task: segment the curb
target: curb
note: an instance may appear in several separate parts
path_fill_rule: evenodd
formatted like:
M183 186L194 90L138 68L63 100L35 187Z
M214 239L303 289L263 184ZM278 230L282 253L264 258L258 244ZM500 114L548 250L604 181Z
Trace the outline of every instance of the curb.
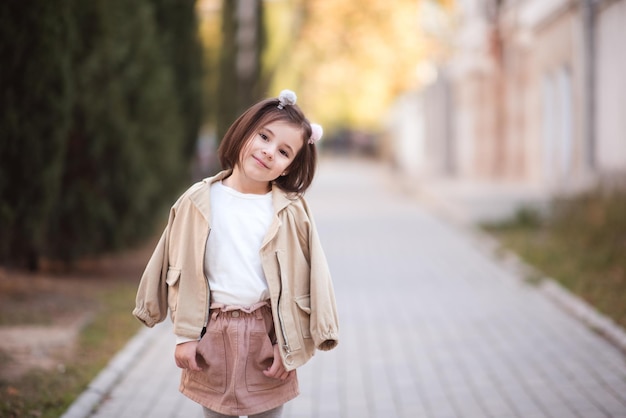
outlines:
M93 413L95 409L111 391L116 383L125 375L134 361L151 341L157 336L157 332L150 332L150 329L144 328L139 331L111 360L108 364L96 377L71 405L61 417L64 418L84 418L88 417Z
M545 278L538 286L545 294L570 314L581 321L591 329L606 339L617 347L626 355L626 332L617 324L612 319L605 316L597 311L583 300L575 296L553 279L549 278Z

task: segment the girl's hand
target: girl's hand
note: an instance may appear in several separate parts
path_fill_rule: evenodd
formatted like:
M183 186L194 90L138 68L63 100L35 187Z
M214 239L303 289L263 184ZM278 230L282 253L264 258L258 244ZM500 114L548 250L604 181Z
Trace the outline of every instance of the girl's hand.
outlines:
M196 359L196 350L198 343L197 341L192 341L183 343L176 345L175 354L175 360L176 364L179 368L192 370L195 371L199 371L203 370L198 366Z
M268 377L276 379L285 380L292 375L292 371L286 371L281 359L278 345L274 345L274 357L272 365L267 369L263 371L263 374Z

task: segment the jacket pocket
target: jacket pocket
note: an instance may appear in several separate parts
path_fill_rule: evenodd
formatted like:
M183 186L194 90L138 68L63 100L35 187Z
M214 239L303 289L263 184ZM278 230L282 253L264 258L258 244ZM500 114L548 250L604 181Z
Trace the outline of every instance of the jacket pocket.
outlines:
M295 298L295 302L298 308L298 315L301 327L301 333L304 338L311 338L310 323L311 308L310 305L310 295L303 295Z
M181 269L170 267L168 270L166 278L166 282L168 286L168 306L173 316L175 313L177 308L179 289L179 281L181 273Z

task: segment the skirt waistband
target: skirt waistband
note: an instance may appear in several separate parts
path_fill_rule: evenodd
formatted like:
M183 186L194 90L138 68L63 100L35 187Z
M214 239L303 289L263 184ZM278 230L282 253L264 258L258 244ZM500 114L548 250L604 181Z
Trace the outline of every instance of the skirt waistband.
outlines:
M227 305L219 303L211 303L210 308L209 306L211 317L213 320L220 316L224 316L233 318L237 318L243 316L248 316L256 313L257 317L261 318L261 313L260 309L265 307L269 308L270 306L269 300L265 300L249 306Z

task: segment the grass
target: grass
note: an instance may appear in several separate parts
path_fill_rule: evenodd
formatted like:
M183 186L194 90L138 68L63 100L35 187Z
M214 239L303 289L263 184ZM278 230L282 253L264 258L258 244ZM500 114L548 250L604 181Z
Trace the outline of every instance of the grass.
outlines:
M626 188L613 186L600 188L572 197L563 197L553 200L549 215L542 215L530 209L522 209L512 220L498 224L484 225L485 230L497 237L504 246L521 256L526 262L557 281L620 325L626 328Z
M80 331L76 346L70 358L64 358L58 367L53 370L33 369L20 377L15 379L0 381L0 417L59 417L94 377L104 368L110 359L138 330L139 324L130 313L133 306L137 283L129 280L108 280L89 287L90 291L82 291L80 297L72 296L81 309L87 301L94 311L90 321ZM10 353L0 351L0 368L12 360ZM22 322L46 323L40 315L33 318L22 318Z

